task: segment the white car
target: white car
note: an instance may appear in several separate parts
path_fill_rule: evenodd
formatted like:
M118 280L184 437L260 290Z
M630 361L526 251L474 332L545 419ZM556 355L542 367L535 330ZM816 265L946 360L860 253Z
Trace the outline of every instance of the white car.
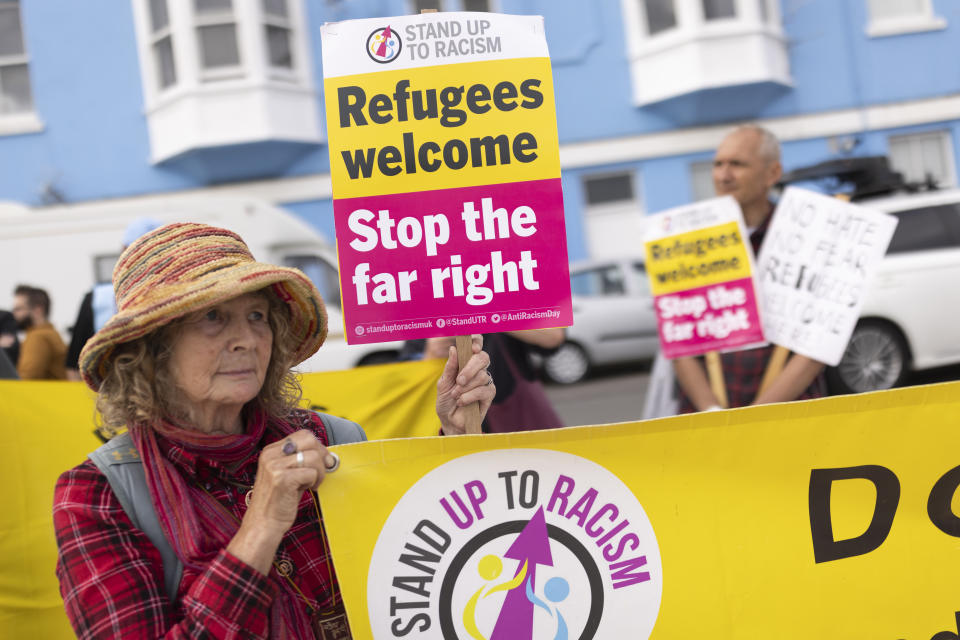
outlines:
M656 320L648 279L642 258L626 258L617 260L597 260L573 263L570 267L574 324L566 330L566 339L559 349L544 360L543 369L547 378L556 383L569 384L583 379L593 367L654 358L659 348Z
M861 316L839 366L826 370L832 391L844 393L886 389L898 385L909 371L960 363L960 213L960 190L954 189L857 201L860 205L895 215L899 222L886 256L880 265L867 293Z

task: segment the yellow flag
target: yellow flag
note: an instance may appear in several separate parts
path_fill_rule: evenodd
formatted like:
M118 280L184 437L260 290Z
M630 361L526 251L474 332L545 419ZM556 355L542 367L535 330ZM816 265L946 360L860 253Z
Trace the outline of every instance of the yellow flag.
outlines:
M0 638L68 639L74 637L65 615L55 572L57 552L52 522L53 487L60 473L80 463L102 443L95 434L95 395L81 382L50 382L0 381L0 482L4 495L0 517ZM364 426L369 438L390 438L438 434L439 424L434 411L436 384L444 361L438 360L367 367L343 371L306 374L302 381L306 406L354 420Z

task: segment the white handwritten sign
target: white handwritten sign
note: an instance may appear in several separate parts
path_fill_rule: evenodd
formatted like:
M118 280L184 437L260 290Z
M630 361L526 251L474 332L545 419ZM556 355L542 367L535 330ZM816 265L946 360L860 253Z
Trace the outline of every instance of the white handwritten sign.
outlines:
M758 257L758 273L764 334L771 342L832 366L840 361L858 319L869 280L885 253L897 223L895 217L830 197L790 186L779 203Z

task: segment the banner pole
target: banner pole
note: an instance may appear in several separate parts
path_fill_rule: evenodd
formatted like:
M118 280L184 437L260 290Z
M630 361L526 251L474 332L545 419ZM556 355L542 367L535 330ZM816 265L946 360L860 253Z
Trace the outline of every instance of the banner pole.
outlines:
M480 406L478 401L473 404L466 406L467 416L465 427L465 433L470 434L477 434L482 433L481 425ZM459 370L463 370L472 355L472 335L456 336L456 347L458 356Z
M779 345L775 345L758 390L757 394L758 396L763 393L783 370L787 361L790 351L786 348Z
M724 381L721 360L718 352L712 351L705 354L705 358L710 385L713 393L717 399L719 404L723 408L728 408L729 404Z

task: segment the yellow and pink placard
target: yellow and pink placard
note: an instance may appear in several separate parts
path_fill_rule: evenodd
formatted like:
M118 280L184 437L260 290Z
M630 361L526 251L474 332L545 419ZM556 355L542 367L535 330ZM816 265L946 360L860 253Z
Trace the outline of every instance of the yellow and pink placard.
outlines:
M357 343L481 332L568 326L572 321L556 121L550 61L541 17L474 13L436 13L329 23L322 28L324 87L345 330L348 342Z
M759 313L757 290L754 277L753 256L739 206L732 197L727 196L665 211L648 218L645 229L646 266L653 293L662 353L670 359L739 348L764 342L764 335Z

